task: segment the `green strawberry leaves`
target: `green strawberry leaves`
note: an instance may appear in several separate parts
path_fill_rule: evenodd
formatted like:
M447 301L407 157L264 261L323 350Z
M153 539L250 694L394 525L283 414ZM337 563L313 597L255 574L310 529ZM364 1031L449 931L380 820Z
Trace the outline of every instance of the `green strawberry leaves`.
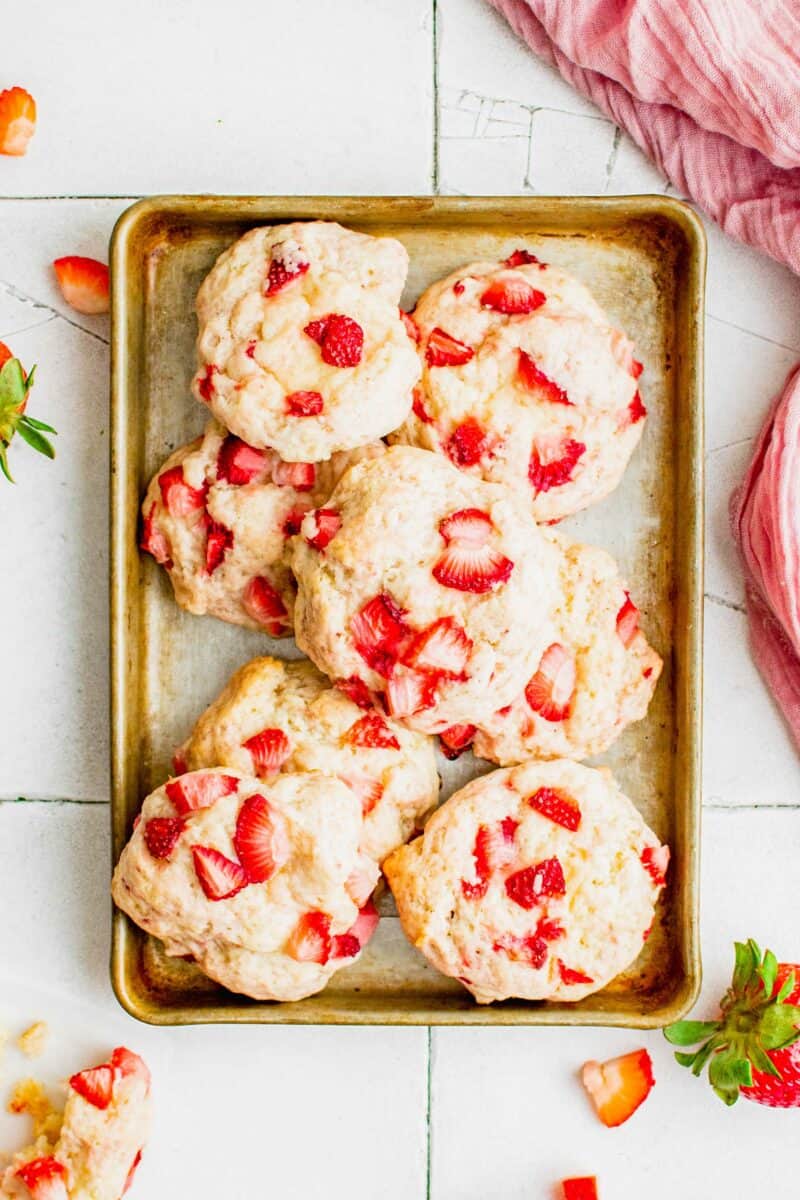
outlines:
M55 458L55 450L45 433L56 434L56 429L44 422L29 416L25 412L28 396L33 384L35 367L26 375L19 360L15 358L9 358L0 369L0 470L9 482L14 482L8 463L7 450L16 434L37 452L51 459Z

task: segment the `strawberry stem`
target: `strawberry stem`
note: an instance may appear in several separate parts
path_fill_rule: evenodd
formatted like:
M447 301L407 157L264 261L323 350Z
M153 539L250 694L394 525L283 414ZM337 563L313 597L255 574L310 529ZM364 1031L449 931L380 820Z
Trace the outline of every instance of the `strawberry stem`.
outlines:
M50 425L26 414L27 401L34 379L35 367L26 375L19 360L13 357L6 360L0 369L0 469L8 482L14 482L8 463L7 450L16 434L33 449L51 460L55 457L55 450L45 433L56 434L56 430Z

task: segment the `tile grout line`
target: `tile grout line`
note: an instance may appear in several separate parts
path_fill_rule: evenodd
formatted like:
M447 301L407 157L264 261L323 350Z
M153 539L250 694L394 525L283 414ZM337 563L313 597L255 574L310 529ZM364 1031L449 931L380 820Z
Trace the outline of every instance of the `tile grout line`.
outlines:
M0 805L35 804L76 805L86 805L99 807L106 806L111 802L107 799L81 799L58 797L35 797L19 796L0 796Z
M433 70L433 136L432 159L432 190L435 195L439 194L440 186L439 146L440 142L440 109L439 86L439 57L438 0L432 0L432 40Z
M432 1041L433 1033L432 1027L428 1026L427 1031L427 1052L426 1075L427 1096L426 1113L426 1200L431 1200L432 1193L432 1061L433 1045Z

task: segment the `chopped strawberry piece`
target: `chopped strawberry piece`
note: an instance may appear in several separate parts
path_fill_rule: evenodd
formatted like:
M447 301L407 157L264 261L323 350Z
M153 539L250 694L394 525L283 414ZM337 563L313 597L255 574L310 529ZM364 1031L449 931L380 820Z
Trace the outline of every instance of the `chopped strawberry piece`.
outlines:
M507 581L513 569L513 562L486 543L493 529L491 521L487 514L477 509L463 509L452 514L440 523L439 530L448 548L435 565L432 572L434 577L442 586L478 594L489 591Z
M380 869L376 863L362 854L358 865L351 873L345 883L345 889L352 900L360 908L368 903L380 876Z
M35 131L37 114L35 100L25 89L17 86L0 92L0 154L12 156L21 156L26 153L29 142Z
M268 455L265 451L254 448L235 436L230 435L225 438L220 448L217 463L217 479L236 485L244 485L263 475L269 466L270 460Z
M411 631L404 619L405 613L388 593L381 593L363 605L351 619L350 626L356 649L369 667L385 677L389 676Z
M299 278L307 272L310 264L302 259L299 249L284 243L272 247L272 255L268 270L267 286L265 290L265 296L271 296L283 289L286 285Z
M282 530L285 537L294 536L300 532L301 526L307 510L296 508L289 513L284 520Z
M536 970L540 969L545 965L548 955L548 946L546 940L537 934L521 937L509 934L497 939L493 944L493 951L498 952L503 952L513 961L523 962Z
M417 345L421 339L420 331L412 314L400 308L399 311L401 320L402 320L408 337Z
M139 1149L134 1158L125 1181L121 1195L124 1196L128 1191L132 1185L134 1178L142 1157L142 1150Z
M219 901L233 897L249 883L246 871L240 864L228 858L216 849L200 845L191 846L194 862L195 870L206 897L212 901Z
M66 256L53 261L53 265L63 297L72 308L84 314L95 315L108 312L110 307L109 290L109 271L106 265L96 260L80 256Z
M484 429L475 418L469 418L455 428L445 444L445 451L453 463L460 468L474 466L478 464L486 449L486 435Z
M433 419L427 411L425 407L422 393L420 389L415 387L412 393L412 410L417 419L426 424L433 424Z
M245 349L245 354L251 359L255 360L255 352L257 344L257 340L250 340Z
M465 283L461 280L457 280L453 285L452 289L455 295L462 295L465 289Z
M525 689L525 697L530 708L546 720L554 722L564 720L570 715L576 680L576 667L574 655L559 643L553 643L544 653L536 673L531 679Z
M354 924L348 932L357 938L362 949L370 941L379 923L379 915L372 900L368 899L361 908Z
M594 982L593 978L578 970L568 967L560 958L558 961L558 968L561 982L567 985L590 984Z
M436 678L422 673L401 668L393 671L387 683L386 696L389 712L393 717L404 718L431 707L435 703Z
M172 757L172 767L174 775L182 775L188 773L188 766L185 758L180 749L175 751Z
M304 327L304 332L313 340L319 344L323 361L330 365L345 368L356 367L360 362L363 354L364 334L362 327L354 320L346 315L334 313L312 322Z
M482 294L480 298L481 305L507 315L527 314L541 307L546 301L546 295L532 286L523 276L514 274L497 278L492 281Z
M279 728L266 728L243 743L243 748L249 751L252 757L254 771L261 777L277 774L291 754L291 749L289 741L285 733Z
M504 265L508 268L516 268L523 265L536 264L542 266L539 259L525 249L517 249L505 260Z
M616 631L625 648L629 648L639 631L639 610L632 602L630 595L626 592L624 602L617 614L616 621Z
M561 1184L563 1195L563 1200L599 1200L597 1186L597 1180L595 1176L585 1177L575 1177L563 1180Z
M363 817L372 812L383 796L384 786L380 780L360 772L354 771L339 775L338 778L355 793L361 804Z
M530 909L547 897L562 897L565 893L565 882L562 867L557 857L553 856L535 865L523 869L508 877L505 882L506 891L510 899L525 909Z
M210 404L214 396L213 378L218 369L214 364L208 364L205 369L204 373L197 383L197 388L201 398L205 403Z
M571 402L565 390L560 387L541 370L527 353L520 348L518 359L518 371L519 377L525 387L536 392L545 400L571 406Z
M542 787L526 800L529 806L555 823L573 832L579 829L581 821L581 811L576 801L564 791L547 787Z
M72 1076L69 1081L70 1087L90 1104L99 1109L103 1110L107 1108L113 1098L114 1070L110 1065L106 1064L86 1070Z
M66 1182L67 1174L65 1167L51 1155L34 1159L17 1168L15 1175L28 1189L33 1200L69 1200Z
M343 742L357 747L391 749L400 750L400 743L391 731L382 716L376 711L372 711L359 718L342 737Z
M647 410L642 400L641 393L637 390L633 398L628 407L628 419L630 424L634 424L644 419L647 415Z
M353 957L360 953L361 946L357 938L349 932L341 935L336 935L332 938L331 955L332 959Z
M262 795L254 794L246 798L239 811L234 838L234 844L238 857L250 883L262 883L267 881L288 861L290 854L290 844L287 823L282 813Z
M415 636L403 653L402 662L420 671L429 672L446 679L459 680L466 678L466 668L473 646L461 625L452 617L445 617L438 620Z
M636 359L632 359L630 367L630 374L636 381L640 378L643 372L644 368L642 363Z
M288 627L288 612L278 592L266 578L258 576L250 581L245 590L242 601L243 607L250 617L264 627L271 636L281 636Z
M125 1047L116 1047L112 1052L109 1063L122 1077L136 1076L141 1077L149 1089L151 1079L150 1072L144 1060L138 1055Z
M441 521L439 525L439 532L447 544L456 541L478 548L487 543L494 527L490 517L485 511L475 508L468 508L455 511Z
M451 760L457 759L471 744L476 731L476 726L468 724L456 724L440 732L439 736L443 753L445 757Z
M303 915L288 940L286 946L286 953L297 961L325 964L331 957L330 916L320 911L312 911Z
M460 366L470 361L474 355L474 350L445 332L439 327L435 327L429 336L426 348L426 361L429 367Z
M367 710L374 708L374 698L364 682L358 676L352 676L346 679L342 678L334 680L334 686L343 693L360 708Z
M177 517L185 517L194 511L205 507L206 489L194 489L186 483L182 466L178 465L170 469L159 476L158 480L163 502L170 515Z
M620 1126L630 1117L648 1096L655 1083L649 1053L643 1049L601 1063L591 1060L583 1066L582 1081L594 1104L601 1121L608 1127Z
M0 369L13 357L12 353L5 343L0 342Z
M164 859L169 857L184 829L184 822L182 818L156 817L151 819L146 823L143 833L145 843L150 854L157 859Z
M548 491L552 488L562 486L571 480L576 466L586 449L586 445L572 439L551 443L550 439L539 438L534 444L528 470L529 480L536 495Z
M211 575L222 563L228 550L232 549L234 542L233 531L221 524L207 517L206 523L207 535L205 564L207 573Z
M274 484L281 487L288 486L299 492L309 491L313 488L316 478L316 468L313 463L287 462L280 460L273 467L272 476Z
M670 849L666 844L656 847L645 847L640 856L641 862L650 875L657 887L663 887L666 882L666 876L670 858Z
M473 853L475 867L476 883L462 878L461 885L463 895L469 899L480 899L485 895L488 888L491 875L513 862L516 852L514 841L518 822L509 816L490 826L481 824L477 830Z
M297 391L285 396L285 403L287 415L298 417L317 416L323 411L324 404L322 395L316 391Z
M143 520L140 548L144 551L152 555L157 563L164 565L169 569L172 565L170 544L165 534L155 523L156 507L155 503L151 508L149 513Z
M221 798L237 790L239 780L233 776L207 771L197 771L167 782L165 789L167 796L181 815L211 807Z
M340 514L337 510L329 508L321 508L310 514L309 522L313 524L314 529L311 536L305 535L309 545L321 551L325 549L338 532L342 523Z

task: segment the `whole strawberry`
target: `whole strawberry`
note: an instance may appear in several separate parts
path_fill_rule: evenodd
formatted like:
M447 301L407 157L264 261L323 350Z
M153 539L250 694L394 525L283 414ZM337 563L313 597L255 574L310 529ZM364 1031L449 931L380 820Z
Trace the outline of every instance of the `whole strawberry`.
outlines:
M7 450L16 433L35 450L52 459L55 455L55 451L44 433L57 433L50 425L26 415L28 396L33 383L35 367L26 375L19 360L13 356L6 346L0 342L0 470L10 482L14 482L8 465Z
M721 1019L716 1022L680 1021L666 1028L665 1036L673 1045L690 1046L702 1043L699 1050L691 1053L676 1052L676 1060L698 1077L707 1063L709 1079L717 1095L728 1105L734 1105L740 1094L759 1103L775 1107L800 1107L800 965L780 963L769 949L763 956L758 945L752 939L745 943L735 943L735 967L731 985L721 1002Z

